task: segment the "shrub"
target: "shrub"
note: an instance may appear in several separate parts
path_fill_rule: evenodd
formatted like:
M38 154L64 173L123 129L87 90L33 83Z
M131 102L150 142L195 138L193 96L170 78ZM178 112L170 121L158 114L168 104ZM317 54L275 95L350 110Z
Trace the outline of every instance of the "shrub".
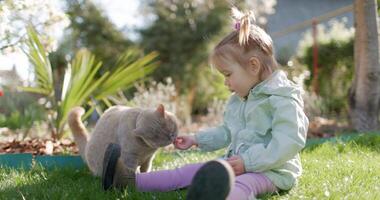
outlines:
M38 104L38 97L24 92L11 91L5 87L4 90L4 95L0 97L0 112L1 110L0 119L0 127L6 127L12 130L25 129L30 129L34 124L44 120L45 116L44 108Z
M122 93L118 93L120 94L112 97L111 100L114 104L131 106L145 108L156 108L159 104L163 104L166 110L171 112L176 115L179 119L182 124L191 118L189 110L189 105L187 105L183 97L179 96L175 87L175 86L170 77L167 77L163 83L154 81L143 82L135 85L136 91L133 96L130 100Z
M353 59L353 40L351 39L347 41L336 41L334 40L328 43L319 45L319 58L318 78L317 82L319 87L319 94L322 98L323 104L325 104L329 113L337 114L346 113L348 109L348 103L347 96L349 88L352 82L354 72ZM312 72L312 47L307 48L305 57L300 58L302 63L306 64L311 73L310 78L305 80L306 87L310 88L314 75Z
M332 115L338 115L347 114L348 110L348 103L347 96L349 88L352 82L354 72L353 55L353 33L352 29L346 29L344 24L333 20L330 24L331 26L330 31L325 31L325 27L321 26L318 33L319 40L318 47L318 78L317 82L318 88L318 94L321 98L321 106L325 109L323 114ZM308 90L310 90L312 81L316 75L313 72L313 48L310 42L310 34L304 37L306 38L299 45L301 48L297 60L302 64L306 65L306 69L310 72L310 76L305 79L305 85Z
M190 106L187 100L187 96L183 95L178 95L176 88L170 77L167 77L163 83L161 82L152 81L138 84L135 84L136 91L133 96L130 100L122 93L112 97L111 100L113 104L124 105L146 108L156 108L158 104L163 104L166 110L171 112L175 114L180 121L181 125L190 125L192 117L191 115ZM224 106L227 100L215 97L207 104L203 106L207 109L207 113L204 120L207 121L210 126L216 125L222 121Z

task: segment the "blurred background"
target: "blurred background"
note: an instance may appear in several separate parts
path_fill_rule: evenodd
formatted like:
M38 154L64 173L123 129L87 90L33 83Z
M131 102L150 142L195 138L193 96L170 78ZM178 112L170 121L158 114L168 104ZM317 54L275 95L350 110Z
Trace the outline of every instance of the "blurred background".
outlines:
M224 36L233 30L234 23L230 17L230 6L235 5L243 10L252 9L255 13L258 25L265 29L273 39L278 62L292 80L304 89L305 110L311 122L308 137L331 137L338 133L354 131L349 119L349 108L348 93L354 78L354 33L353 0L321 0L317 1L285 0L279 1L271 0L222 1L216 0L21 0L1 0L0 5L0 131L0 140L5 141L36 139L71 139L66 124L67 112L74 106L81 105L87 109L86 122L90 129L105 109L110 106L117 104L155 108L160 102L170 111L175 113L181 121L181 133L195 132L199 129L215 125L221 121L224 104L230 94L224 86L224 78L209 66L208 55L214 45Z

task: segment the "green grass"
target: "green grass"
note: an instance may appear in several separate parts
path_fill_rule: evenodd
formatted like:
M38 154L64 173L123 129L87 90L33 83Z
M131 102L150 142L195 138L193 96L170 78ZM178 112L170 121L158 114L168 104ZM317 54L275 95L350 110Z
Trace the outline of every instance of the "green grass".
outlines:
M298 186L293 189L288 193L280 196L273 196L272 199L356 199L380 199L380 135L369 135L362 136L351 141L347 142L326 143L307 148L301 153L304 172L299 182Z
M348 142L344 142L340 141L332 143L326 143L312 146L305 149L301 154L304 170L303 176L300 178L299 183L295 188L288 192L284 192L271 196L267 195L262 198L267 199L380 199L380 135L364 135ZM95 199L184 199L186 191L182 190L164 193L141 193L128 189L124 191L115 191L103 192L101 188L100 179L93 177L87 169L76 170L68 168L48 170L36 165L32 170L28 170L0 168L0 199ZM223 151L211 153L204 153L197 151L185 151L172 153L160 152L156 157L154 170L163 169L169 169L181 166L186 163L201 162L214 158L223 153Z

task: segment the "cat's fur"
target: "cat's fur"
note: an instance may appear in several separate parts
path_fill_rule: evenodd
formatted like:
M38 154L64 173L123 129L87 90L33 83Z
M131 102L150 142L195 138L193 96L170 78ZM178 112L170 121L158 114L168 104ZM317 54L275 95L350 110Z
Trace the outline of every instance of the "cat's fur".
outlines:
M127 168L137 171L140 166L140 172L146 172L150 170L153 157L156 150L161 147L171 144L177 135L178 130L177 125L177 121L174 115L165 111L163 106L159 105L156 110L152 109L133 108L124 106L114 106L108 109L101 117L98 121L90 137L88 136L87 131L82 122L81 117L84 113L84 109L80 107L73 108L70 113L68 118L68 122L81 156L87 164L91 171L96 176L101 176L102 173L104 153L109 143L118 143L121 147L121 160Z

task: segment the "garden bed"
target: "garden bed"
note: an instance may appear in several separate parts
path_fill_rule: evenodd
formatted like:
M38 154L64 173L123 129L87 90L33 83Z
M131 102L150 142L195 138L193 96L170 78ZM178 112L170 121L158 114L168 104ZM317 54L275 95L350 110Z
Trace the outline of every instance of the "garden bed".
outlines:
M33 155L78 155L78 149L73 141L70 139L53 140L49 139L30 139L22 140L14 139L0 140L0 154L11 153L30 153ZM334 120L324 119L326 118L317 117L310 122L308 134L308 140L314 140L330 138L336 136L336 133L344 133L346 134L352 132L352 129L348 125L344 123L340 123ZM197 123L193 123L189 125L180 127L180 133L193 133L203 128L206 128L213 124L217 124L216 122L210 123L211 119L207 119L203 116L198 116L196 119ZM17 133L13 133L8 130L7 135L12 138L12 135L17 135Z
M0 154L9 153L29 153L33 155L60 155L64 154L77 155L79 151L74 142L68 139L57 140L43 139L29 139L21 141L13 140L10 141L0 142Z

